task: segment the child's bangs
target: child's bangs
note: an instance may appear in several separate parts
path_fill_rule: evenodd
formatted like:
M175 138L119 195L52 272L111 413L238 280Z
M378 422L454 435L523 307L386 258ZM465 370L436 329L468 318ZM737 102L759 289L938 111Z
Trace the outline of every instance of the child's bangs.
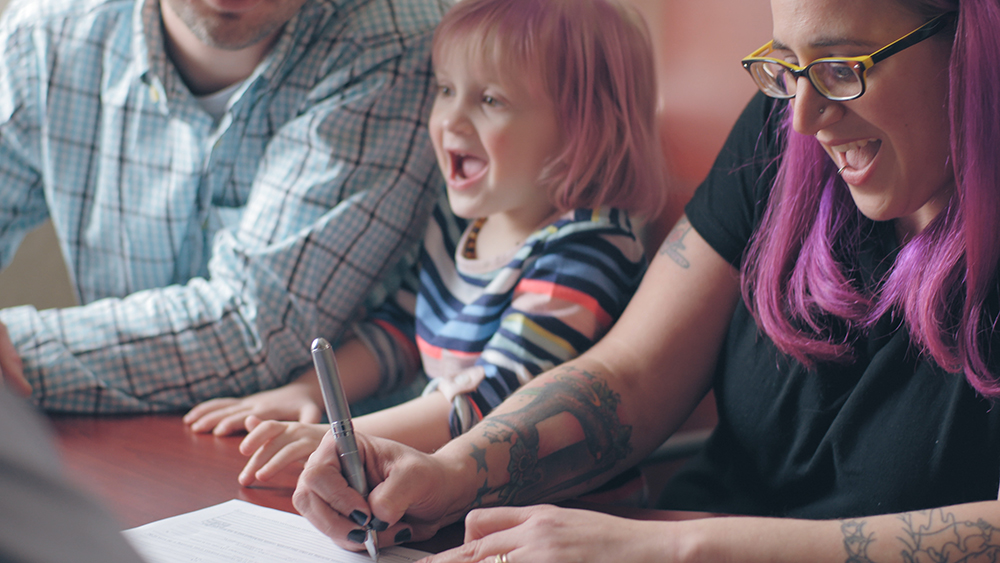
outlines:
M535 87L540 87L544 69L540 68L545 58L537 55L539 49L536 44L534 19L510 6L463 1L455 5L446 15L435 32L432 54L435 65L451 54L457 54L463 50L468 59L482 64L487 73L497 76L500 81L519 83Z

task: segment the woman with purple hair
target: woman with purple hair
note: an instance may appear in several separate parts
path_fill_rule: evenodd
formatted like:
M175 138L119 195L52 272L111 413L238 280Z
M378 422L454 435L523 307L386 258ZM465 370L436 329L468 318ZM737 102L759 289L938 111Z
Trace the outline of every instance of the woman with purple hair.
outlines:
M377 485L365 502L342 482L333 442L325 443L307 464L294 499L298 509L343 546L353 524L343 515L357 509L389 523L383 543L425 538L468 512L464 546L427 559L434 562L681 561L996 561L1000 556L1000 408L1000 334L996 329L1000 305L1000 110L1000 2L996 0L772 0L773 39L742 62L762 92L746 108L707 179L656 256L629 307L613 329L588 353L532 380L469 432L428 457L384 441L363 439L362 456ZM720 422L702 452L666 486L660 507L729 515L671 522L642 522L549 506L474 508L556 501L587 491L641 460L678 427L710 388L715 392Z

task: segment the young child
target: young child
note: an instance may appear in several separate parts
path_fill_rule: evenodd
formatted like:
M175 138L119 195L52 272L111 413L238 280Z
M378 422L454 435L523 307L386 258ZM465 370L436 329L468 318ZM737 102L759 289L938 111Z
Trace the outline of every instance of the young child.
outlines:
M350 398L352 385L373 391L378 381L404 378L421 365L431 381L422 397L353 420L356 430L397 440L430 452L467 430L528 379L584 352L608 330L636 289L646 266L643 251L630 225L628 211L655 214L664 198L661 153L655 126L656 85L649 35L640 18L615 0L461 0L446 14L434 36L433 59L438 90L428 125L453 214L471 220L459 241L444 212L437 212L424 240L414 338L412 318L384 313L357 333L368 335L338 348L337 359ZM252 456L239 479L243 485L271 479L285 466L306 459L329 429L324 425L269 421L248 415L241 451ZM322 404L312 372L293 383L312 400L311 413L318 413ZM384 374L386 364L398 365L404 376ZM394 345L379 346L372 329Z

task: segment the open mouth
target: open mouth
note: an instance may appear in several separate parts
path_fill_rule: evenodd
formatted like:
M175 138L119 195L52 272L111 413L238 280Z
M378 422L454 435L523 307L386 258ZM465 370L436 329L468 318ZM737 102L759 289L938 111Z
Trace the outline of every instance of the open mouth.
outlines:
M875 158L881 146L882 142L876 138L871 138L833 146L831 149L842 156L842 166L847 170L862 170L868 167Z
M449 156L451 163L451 175L454 179L462 181L474 179L484 173L487 163L485 160L469 154L449 151Z

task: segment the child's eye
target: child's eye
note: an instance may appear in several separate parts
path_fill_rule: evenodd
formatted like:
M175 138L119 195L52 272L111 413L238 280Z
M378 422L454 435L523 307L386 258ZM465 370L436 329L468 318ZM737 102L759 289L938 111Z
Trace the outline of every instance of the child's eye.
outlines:
M448 86L444 85L439 85L437 89L437 95L440 96L446 96L451 94L452 93L452 89Z
M499 105L499 101L494 97L490 95L484 95L482 99L483 104L492 107Z

